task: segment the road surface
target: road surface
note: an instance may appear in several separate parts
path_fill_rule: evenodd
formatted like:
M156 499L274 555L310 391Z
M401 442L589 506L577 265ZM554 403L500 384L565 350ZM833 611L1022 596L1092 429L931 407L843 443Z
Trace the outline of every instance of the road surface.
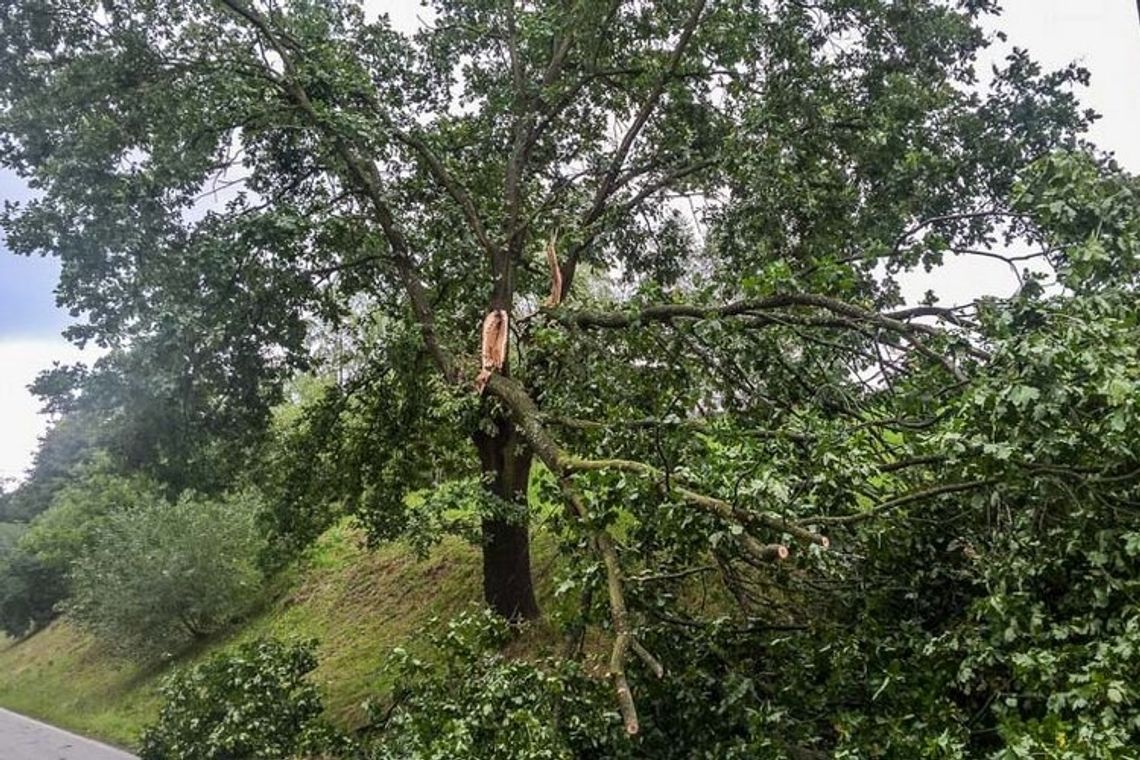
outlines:
M0 708L0 760L137 760L134 756L122 751L79 736Z

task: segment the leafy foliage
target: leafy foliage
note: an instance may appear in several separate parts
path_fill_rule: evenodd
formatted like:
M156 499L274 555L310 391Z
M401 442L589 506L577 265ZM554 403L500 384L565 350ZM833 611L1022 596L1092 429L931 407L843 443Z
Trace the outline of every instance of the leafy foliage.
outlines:
M161 689L165 700L160 719L142 735L140 757L144 760L227 760L234 757L252 760L277 760L315 756L347 748L349 742L321 719L322 705L318 691L305 677L317 666L312 643L285 643L270 639L258 639L171 676Z
M0 630L14 637L20 637L47 624L58 615L56 606L66 595L66 579L33 554L17 546L0 559Z
M878 0L517 3L437 0L432 24L406 35L351 2L26 0L0 14L0 156L44 192L0 218L14 252L61 256L61 298L90 320L72 334L115 349L90 372L67 367L40 383L59 408L112 416L108 447L119 460L171 486L219 494L243 479L249 451L268 454L253 477L268 493L273 556L289 558L344 512L356 515L377 541L411 533L424 547L463 511L482 518L486 599L506 616L533 615L524 514L546 516L567 557L559 587L572 633L602 631L611 647L605 668L632 750L658 756L1006 757L1029 754L1110 755L1138 742L1134 689L1137 451L1138 183L1081 139L1091 118L1072 94L1090 75L1076 65L1048 72L1014 47L982 88L974 76L991 0ZM557 714L558 692L595 704L589 682L468 651L439 671L410 661L391 727L410 752L445 752L415 716L442 716L449 743L474 753L480 743L542 753L531 732L558 752L613 752L608 724L592 724L596 747ZM958 304L902 298L902 275L950 261L1004 260L1019 289ZM95 554L138 599L177 599L158 567L128 569L155 554L141 538ZM322 384L293 417L270 428L270 411L297 370L316 371ZM477 335L485 314L509 314L508 354L501 367L484 366ZM187 516L218 502L186 496L170 513L206 533ZM99 535L132 533L127 511ZM232 187L224 200L200 204L221 183ZM115 625L148 613L137 603ZM469 392L481 368L486 390Z
M96 459L92 464L74 472L68 482L57 491L49 508L34 520L21 540L21 546L59 575L69 575L71 563L89 553L94 547L98 534L112 513L137 509L163 500L163 493L157 484L143 476L123 476L112 471L105 459Z
M26 527L26 526L20 523L0 523L0 559L1 561L16 544Z
M66 608L74 619L129 656L146 658L176 652L193 639L201 638L222 628L254 601L263 581L255 563L263 543L255 526L259 500L253 492L241 492L223 499L208 499L187 493L173 504L159 498L110 513L97 531L93 548L75 563L72 576L73 594Z
M141 504L162 501L163 495L153 482L142 476L127 477L115 474L106 457L90 452L88 463L74 466L66 480L62 479L52 487L52 503L25 527L9 558L0 555L0 574L3 578L0 607L5 611L0 622L0 628L14 635L21 635L33 627L40 628L59 614L62 604L70 595L72 564L86 556L94 547L97 534L113 511L133 509ZM42 483L34 478L25 485L29 490Z
M432 656L428 661L397 649L390 666L397 676L390 704L374 706L372 758L452 758L467 760L498 758L537 759L542 758L625 757L630 749L602 684L586 675L578 664L564 661L533 664L504 657L500 650L514 636L505 621L488 613L465 613L449 622L444 633L430 636Z
M474 471L460 433L478 423L478 404L471 397L430 377L424 380L425 362L416 336L399 324L370 327L360 354L364 361L349 385L313 382L293 408L295 416L275 423L257 479L269 496L266 518L278 556L287 558L296 554L342 514L355 514L368 529L372 540L390 540L408 531L410 523L434 520L421 509L418 515L409 511L408 495L464 474L470 477ZM436 540L420 530L424 543Z

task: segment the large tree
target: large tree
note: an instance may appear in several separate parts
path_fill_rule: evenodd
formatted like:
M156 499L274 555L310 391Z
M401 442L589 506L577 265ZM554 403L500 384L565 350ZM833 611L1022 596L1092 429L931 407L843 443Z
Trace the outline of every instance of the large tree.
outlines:
M1104 204L1041 222L1050 183L1074 170L1064 162L1027 172L1051 152L1075 148L1086 121L1069 89L1087 75L1077 67L1046 74L1020 49L1009 54L984 88L975 79L976 56L991 42L978 25L997 5L987 0L666 0L662 2L439 0L416 34L400 33L347 0L90 0L7 0L0 8L3 163L28 178L40 197L4 217L10 246L19 253L52 253L64 261L60 298L88 319L72 336L116 346L146 346L176 360L180 378L154 390L202 419L263 420L280 382L330 346L308 339L316 325L350 346L349 376L329 392L330 406L363 414L349 473L330 479L382 535L399 524L407 493L443 479L481 474L490 493L482 523L485 599L507 618L536 617L525 508L532 483L560 502L597 565L615 639L609 665L628 730L639 727L624 668L629 652L658 667L642 643L624 579L638 567L672 572L713 552L727 578L799 555L807 567L835 536L849 543L833 562L854 562L859 525L919 504L987 492L996 481L994 441L962 443L942 423L960 420L978 378L994 379L992 344L1008 325L982 305L904 304L896 275L952 257L1005 257L1008 242L1066 278L1069 289L1133 288L1135 271L1070 257ZM1120 477L1115 461L1069 472ZM1031 275L1017 301L1043 297Z

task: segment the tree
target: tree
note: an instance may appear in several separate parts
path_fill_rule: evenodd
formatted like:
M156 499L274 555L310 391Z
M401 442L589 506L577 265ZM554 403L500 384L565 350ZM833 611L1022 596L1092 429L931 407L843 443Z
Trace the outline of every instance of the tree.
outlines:
M69 596L72 567L93 549L96 537L111 513L162 500L162 493L153 482L141 477L117 476L110 468L106 457L92 454L90 464L72 469L69 482L57 482L50 506L23 529L8 558L0 554L0 574L3 578L0 594L0 627L14 635L21 635L34 628L40 628L58 616L62 604ZM27 488L37 483L33 478L22 487Z
M97 456L91 464L72 473L71 480L57 491L50 507L33 521L21 539L21 546L62 575L69 573L71 563L85 555L93 546L96 535L109 515L117 511L128 511L163 499L162 491L154 482L139 476L129 477L116 474L110 467L106 458Z
M66 595L65 579L30 553L17 546L0 559L0 630L14 637L20 637L44 626L57 616L56 604Z
M959 447L947 432L1000 357L990 347L1003 324L1043 294L1031 274L1018 298L957 307L902 303L897 274L950 257L1005 257L1000 241L1017 241L1074 289L1133 292L1137 272L1126 245L1095 255L1055 223L1107 237L1094 205L1063 221L1015 186L1038 158L1075 148L1088 121L1068 89L1088 76L1078 67L1047 73L1016 49L980 94L972 67L988 41L977 21L997 6L988 0L692 2L440 0L426 28L406 36L348 2L116 2L26 0L5 6L0 82L4 164L31 179L45 194L3 219L13 251L55 253L64 261L61 297L91 320L74 338L184 345L186 389L246 408L310 358L305 326L316 321L341 332L353 354L350 376L330 389L319 431L339 447L344 408L358 410L351 498L380 536L399 523L405 492L479 469L495 499L525 505L530 483L566 509L568 545L586 549L584 608L592 611L595 585L606 599L614 642L609 667L628 732L640 728L624 665L630 652L657 670L641 634L658 598L639 590L630 604L628 575L687 572L713 558L725 580L780 578L776 564L794 550L797 569L843 565L873 544L859 526L912 508L990 493L1006 469L990 472L994 449ZM484 518L484 591L489 604L507 618L534 617L527 524L497 511ZM1128 473L1120 457L1065 472L1108 481ZM823 558L832 533L852 551ZM474 443L474 459L455 456L462 437ZM1119 277L1085 276L1109 261ZM773 609L773 625L793 612Z
M92 444L122 473L144 474L159 481L173 496L186 489L219 494L234 484L258 448L271 405L279 400L279 388L236 389L236 381L215 359L198 353L194 328L164 320L156 334L133 338L130 346L117 348L100 357L90 368L81 365L59 366L41 373L29 389L43 400L45 412L62 415L58 425L86 426ZM32 482L45 480L34 476Z
M16 544L26 527L25 525L18 523L0 523L0 559L2 559L12 547Z
M52 424L41 438L26 479L5 495L0 503L0 517L6 521L28 523L49 508L56 493L67 484L76 471L90 460L99 449L100 431L98 424L90 416L76 414L62 416Z
M92 547L74 561L67 612L80 624L104 638L107 643L130 656L144 658L170 654L225 627L248 608L260 591L261 575L255 564L263 543L255 527L259 501L253 493L238 494L225 499L208 500L187 492L173 505L160 497L132 505L126 505L108 514L97 529Z

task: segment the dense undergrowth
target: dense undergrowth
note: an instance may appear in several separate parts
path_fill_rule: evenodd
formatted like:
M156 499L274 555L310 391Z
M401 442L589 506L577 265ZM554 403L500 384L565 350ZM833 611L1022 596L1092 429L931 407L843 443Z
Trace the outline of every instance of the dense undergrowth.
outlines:
M390 687L392 673L385 667L394 648L401 646L417 652L425 629L459 614L480 598L479 561L477 549L459 540L445 540L423 559L404 545L395 544L368 551L359 532L342 524L327 531L301 565L275 579L272 600L236 629L212 638L176 659L143 666L118 656L64 618L24 640L0 643L0 705L37 718L128 747L136 746L143 726L157 718L161 702L158 691L164 676L260 637L294 640L317 639L318 665L310 677L322 694L328 717L337 726L351 730L368 721L365 702L383 695ZM536 630L519 650L547 648L553 635ZM537 541L537 568L550 570L550 543Z

